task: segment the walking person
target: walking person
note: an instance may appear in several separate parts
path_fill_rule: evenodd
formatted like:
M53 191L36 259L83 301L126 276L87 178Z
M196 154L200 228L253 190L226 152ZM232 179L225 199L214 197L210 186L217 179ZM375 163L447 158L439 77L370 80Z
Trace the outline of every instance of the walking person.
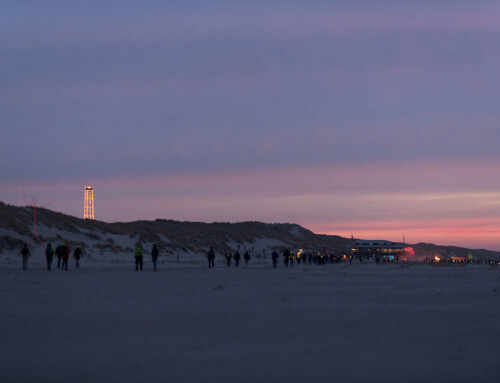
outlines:
M245 267L248 267L248 264L250 259L250 255L248 251L247 251L244 253Z
M154 269L154 271L157 271L157 262L159 254L159 251L156 245L157 244L154 244L152 250L151 254L152 256L152 261Z
M52 261L53 261L54 249L52 248L50 242L45 249L46 262L48 271L52 270L51 269Z
M75 250L74 249L73 258L75 259L76 263L75 268L80 268L79 262L81 258L83 255L81 249L77 246Z
M136 266L135 271L138 271L140 267L141 272L143 269L143 256L144 250L141 241L139 241L136 246L135 249L134 256L135 254L135 264Z
M231 265L231 261L232 255L230 251L227 251L225 255L227 264L227 267L230 267Z
M287 267L288 267L289 263L290 253L288 249L285 249L283 252L284 262L284 266Z
M239 263L239 262L241 258L239 251L236 251L236 252L233 257L235 262L235 266L238 267Z
M68 264L69 256L71 252L70 248L66 244L62 244L61 247L61 256L62 260L61 269L62 270L68 271Z
M277 266L277 260L279 255L277 251L275 250L273 250L272 255L273 268L276 268Z
M31 255L31 253L26 243L25 242L19 254L20 255L22 256L22 267L25 272L28 268L28 262L29 258Z
M59 244L56 248L55 253L58 260L57 264L57 268L60 268L61 264L62 255L63 251L62 250L62 246L60 245Z
M209 268L214 267L215 267L215 262L214 264L215 258L215 253L212 246L211 246L208 252L207 251L208 265Z

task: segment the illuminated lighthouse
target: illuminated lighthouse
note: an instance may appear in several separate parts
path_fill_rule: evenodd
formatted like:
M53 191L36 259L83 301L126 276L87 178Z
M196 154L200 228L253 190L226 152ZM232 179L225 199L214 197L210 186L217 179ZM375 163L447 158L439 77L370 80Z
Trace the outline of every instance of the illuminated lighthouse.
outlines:
M84 214L83 218L86 219L94 219L94 200L93 189L90 185L85 188L84 201Z

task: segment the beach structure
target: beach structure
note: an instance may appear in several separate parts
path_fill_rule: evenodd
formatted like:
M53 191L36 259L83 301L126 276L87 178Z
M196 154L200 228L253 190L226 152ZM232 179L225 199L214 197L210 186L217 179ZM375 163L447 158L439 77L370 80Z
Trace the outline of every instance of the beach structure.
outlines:
M86 219L94 219L94 194L93 189L90 185L85 187L84 198L84 214L83 218Z
M405 256L408 250L407 245L403 244L398 244L393 242L382 240L357 240L353 242L352 250L352 254L356 257L373 258L384 258L389 260L393 260L397 257L398 258Z

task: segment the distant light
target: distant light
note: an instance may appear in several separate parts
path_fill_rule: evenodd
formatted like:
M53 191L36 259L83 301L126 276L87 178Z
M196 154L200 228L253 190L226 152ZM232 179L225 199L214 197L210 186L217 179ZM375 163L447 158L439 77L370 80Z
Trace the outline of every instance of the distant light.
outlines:
M408 247L404 249L406 255L411 256L415 256L415 252L413 248L412 247Z
M85 188L84 199L84 213L83 218L85 219L89 219L93 220L94 218L94 198L93 191L92 187L89 185Z

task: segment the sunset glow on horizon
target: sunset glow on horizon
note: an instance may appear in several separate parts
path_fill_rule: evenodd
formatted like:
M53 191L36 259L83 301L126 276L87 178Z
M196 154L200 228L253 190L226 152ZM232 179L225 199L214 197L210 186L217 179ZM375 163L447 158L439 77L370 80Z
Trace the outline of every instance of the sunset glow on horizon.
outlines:
M100 180L96 181L99 198L95 201L99 212L96 219L108 222L140 220L169 219L184 221L223 222L260 221L270 223L297 223L316 233L368 239L384 239L401 242L404 235L407 243L427 242L443 245L499 249L500 220L497 214L500 192L468 190L455 186L460 180L448 174L449 178L427 184L425 177L416 182L407 182L403 185L387 182L392 178L401 179L401 173L412 174L411 165L405 164L377 170L369 165L362 168L341 168L336 171L325 167L290 169L270 169L245 173L231 172L145 176ZM42 183L31 185L32 190L38 190L45 199L57 199L53 209L77 216L82 202L74 191L81 183L72 181L49 185ZM480 177L477 164L466 169L464 165L457 177ZM13 185L7 192L15 199L19 185ZM492 179L492 184L484 184L485 190L494 190L497 180ZM431 177L433 172L439 174L440 170L436 165L426 176ZM488 167L482 167L485 172L493 171ZM372 174L370 179L362 174Z

